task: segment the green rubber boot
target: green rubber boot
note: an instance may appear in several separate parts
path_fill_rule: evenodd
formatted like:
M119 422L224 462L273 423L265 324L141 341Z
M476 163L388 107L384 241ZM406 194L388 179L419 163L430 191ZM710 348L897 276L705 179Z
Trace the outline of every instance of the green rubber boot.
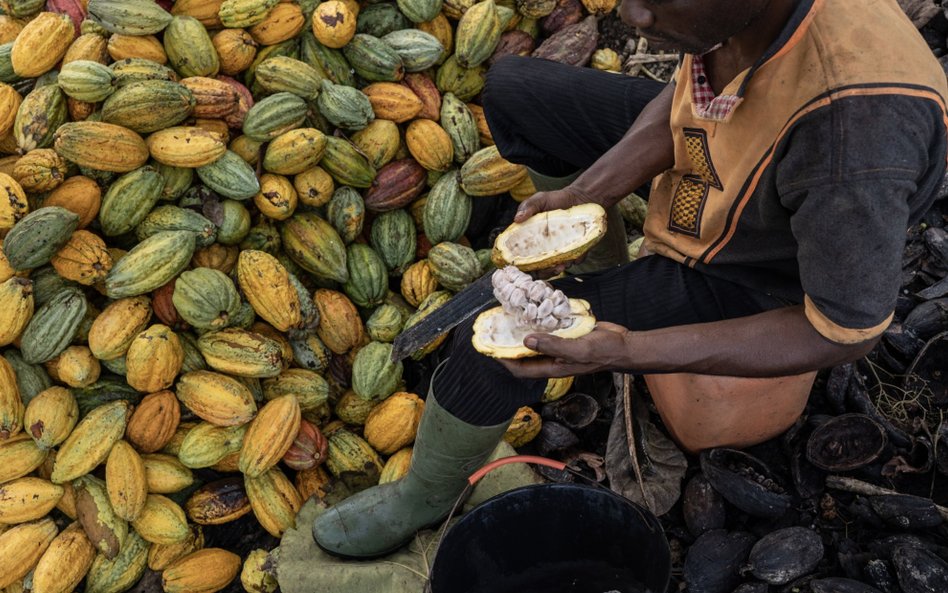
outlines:
M579 274L597 271L610 267L623 264L629 261L625 223L617 206L613 206L607 209L607 232L600 242L591 249L583 262L572 266L567 270L567 274ZM551 191L565 188L581 175L582 170L565 177L552 177L541 174L527 167L530 178L538 191Z
M333 554L354 558L372 558L392 552L410 540L418 530L442 520L451 510L467 483L467 478L487 460L504 435L510 421L487 427L474 426L458 420L438 404L430 392L414 445L410 469L407 475L398 481L377 486L359 493L330 508L313 522L313 536L319 546Z

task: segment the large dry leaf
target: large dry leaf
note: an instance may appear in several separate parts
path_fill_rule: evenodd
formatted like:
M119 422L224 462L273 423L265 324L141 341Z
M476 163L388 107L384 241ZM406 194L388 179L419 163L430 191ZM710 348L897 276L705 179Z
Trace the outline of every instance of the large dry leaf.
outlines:
M934 4L934 0L898 0L899 5L917 28L921 29L939 12L940 8Z
M681 483L688 466L687 460L678 447L651 422L647 420L639 423L644 427L644 438L649 462L642 465L644 488L647 499L643 497L642 488L636 480L629 451L624 420L624 408L620 388L617 407L607 442L606 469L612 490L648 508L659 517L668 512L679 499L682 489ZM644 406L632 406L640 418L644 418Z

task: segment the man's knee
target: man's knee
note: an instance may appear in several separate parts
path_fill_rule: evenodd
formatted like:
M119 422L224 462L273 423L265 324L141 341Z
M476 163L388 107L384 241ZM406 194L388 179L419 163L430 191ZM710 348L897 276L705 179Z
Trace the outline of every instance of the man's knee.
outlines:
M524 100L525 95L523 91L526 78L526 72L536 63L535 59L522 56L510 55L502 58L492 65L487 72L486 80L482 98L482 103L486 114L507 108Z

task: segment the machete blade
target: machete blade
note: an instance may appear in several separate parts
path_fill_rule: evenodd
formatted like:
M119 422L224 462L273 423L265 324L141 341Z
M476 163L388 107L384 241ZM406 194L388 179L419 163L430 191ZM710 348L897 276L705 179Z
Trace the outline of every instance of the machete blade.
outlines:
M493 271L487 273L455 295L446 303L429 314L416 324L399 334L394 341L392 357L393 362L403 359L481 311L486 306L494 302L491 278Z

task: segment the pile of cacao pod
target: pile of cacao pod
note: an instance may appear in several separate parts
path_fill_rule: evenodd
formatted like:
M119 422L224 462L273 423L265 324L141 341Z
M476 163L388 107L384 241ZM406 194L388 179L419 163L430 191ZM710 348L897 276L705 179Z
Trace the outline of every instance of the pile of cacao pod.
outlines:
M597 19L614 8L613 0L402 0L397 2L237 0L2 0L0 16L0 184L7 195L0 210L0 591L53 592L118 593L132 588L146 570L159 571L165 592L218 591L240 576L247 591L273 591L277 584L264 570L266 551L256 550L245 559L222 548L205 548L202 528L252 514L268 533L279 538L309 496L337 499L405 473L424 400L405 389L402 363L390 362L393 338L490 268L489 250L473 250L466 235L474 200L487 195L524 199L534 191L524 168L505 161L495 149L478 100L489 64L509 53L619 70L616 52L596 49ZM539 432L540 417L526 410L511 427L510 442L523 445ZM551 382L547 400L564 395L570 382ZM436 341L413 355L418 360L439 346Z

